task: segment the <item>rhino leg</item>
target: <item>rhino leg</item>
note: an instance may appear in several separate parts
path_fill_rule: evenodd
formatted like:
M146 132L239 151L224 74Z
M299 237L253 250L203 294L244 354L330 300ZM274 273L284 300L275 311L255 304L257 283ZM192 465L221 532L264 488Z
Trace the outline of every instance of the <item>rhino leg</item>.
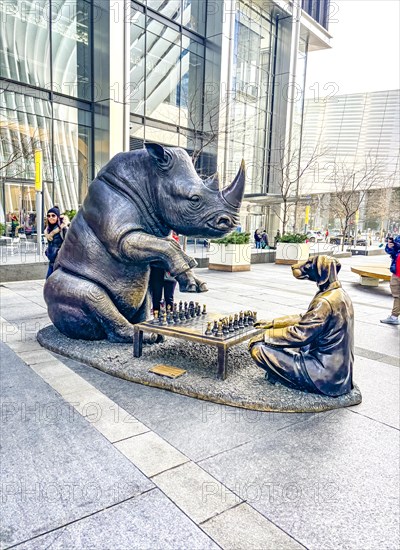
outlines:
M46 282L44 290L44 295L48 308L50 318L58 330L67 336L76 339L100 340L107 339L112 342L132 342L133 336L133 326L118 310L106 292L95 283L68 273L58 268Z

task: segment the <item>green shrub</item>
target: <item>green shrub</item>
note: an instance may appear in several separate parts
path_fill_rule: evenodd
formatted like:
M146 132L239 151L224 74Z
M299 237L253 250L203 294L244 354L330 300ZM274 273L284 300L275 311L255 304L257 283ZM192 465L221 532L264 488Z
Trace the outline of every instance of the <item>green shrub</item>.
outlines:
M298 244L306 242L307 236L306 234L296 233L286 233L281 237L279 242L286 243L298 243Z
M0 236L3 236L5 234L6 226L4 223L0 223Z
M65 210L64 215L65 213L71 222L77 212L75 209L70 209L72 210Z
M234 231L225 237L220 239L212 240L212 242L216 242L214 243L229 245L227 244L249 244L250 240L250 233Z

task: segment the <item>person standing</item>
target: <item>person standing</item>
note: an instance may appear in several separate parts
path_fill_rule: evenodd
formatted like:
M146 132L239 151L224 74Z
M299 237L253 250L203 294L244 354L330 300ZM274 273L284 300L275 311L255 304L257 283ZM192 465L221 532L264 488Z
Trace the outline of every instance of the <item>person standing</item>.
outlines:
M269 240L268 235L265 229L264 229L261 236L261 245L262 249L266 249L269 248Z
M261 243L262 239L260 234L260 230L259 229L255 229L257 230L254 233L254 238L256 249L260 249L261 247Z
M152 307L153 311L160 311L161 300L162 300L164 294L164 301L166 309L169 305L172 311L173 308L174 298L174 293L176 285L176 280L167 272L163 268L155 267L151 267L149 286L152 298ZM179 236L174 232L172 232L171 236L175 241L179 243Z
M276 248L278 243L280 242L281 238L280 230L278 229L276 234L274 238L274 248Z
M45 254L49 261L49 264L46 279L54 272L54 264L65 237L67 229L67 225L62 218L58 207L54 206L47 211L47 225L44 232L44 236L47 241L47 246Z
M11 237L13 238L17 236L18 234L19 222L17 217L14 213L11 218Z
M380 320L381 323L395 325L399 325L400 323L399 319L400 311L400 235L395 238L389 238L384 251L389 254L391 258L391 264L390 268L391 274L390 287L394 302L391 314L385 319Z

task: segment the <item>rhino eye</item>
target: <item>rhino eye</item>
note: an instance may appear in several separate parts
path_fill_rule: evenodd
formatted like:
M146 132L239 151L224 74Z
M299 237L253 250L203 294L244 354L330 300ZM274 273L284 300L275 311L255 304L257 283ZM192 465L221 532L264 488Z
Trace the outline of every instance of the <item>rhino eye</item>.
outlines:
M190 200L193 205L196 205L200 203L200 196L198 195L192 195L194 196L190 197Z

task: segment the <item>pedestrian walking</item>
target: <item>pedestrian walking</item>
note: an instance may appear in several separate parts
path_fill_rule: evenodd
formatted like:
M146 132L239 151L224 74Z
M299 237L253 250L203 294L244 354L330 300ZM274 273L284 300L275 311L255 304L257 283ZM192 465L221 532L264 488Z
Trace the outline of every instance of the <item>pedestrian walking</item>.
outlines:
M392 260L390 268L391 274L390 287L393 298L393 305L391 314L386 319L382 319L380 322L385 324L398 325L400 324L399 318L400 312L400 235L394 238L390 237L385 248L385 252L389 254Z

